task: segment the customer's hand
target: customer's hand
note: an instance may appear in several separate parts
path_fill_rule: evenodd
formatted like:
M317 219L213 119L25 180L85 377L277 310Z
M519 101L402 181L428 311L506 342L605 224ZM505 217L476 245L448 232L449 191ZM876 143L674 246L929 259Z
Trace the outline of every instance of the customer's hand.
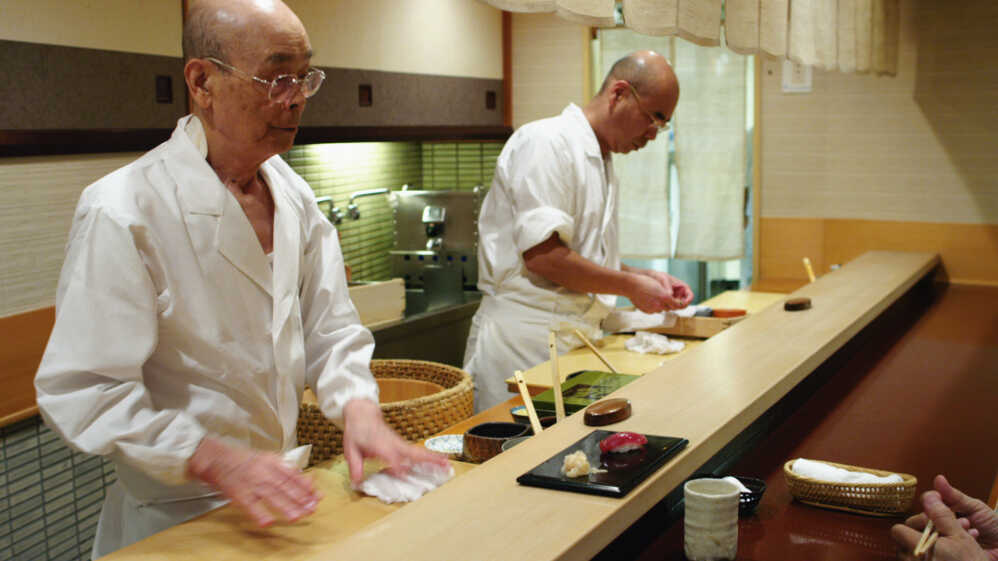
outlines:
M205 482L218 490L244 512L262 528L277 521L276 514L288 521L296 521L314 512L321 497L314 487L310 479L297 469L286 464L280 456L231 445L210 437L205 437L187 463L187 472L190 477Z
M344 407L344 435L343 440L344 452L353 485L359 485L363 480L363 459L371 457L382 459L388 466L388 472L398 477L408 472L411 467L417 464L427 462L447 467L448 462L445 456L432 452L424 447L408 443L384 422L379 405L367 399L353 399Z
M908 519L904 525L898 524L892 528L891 533L899 548L898 559L914 559L912 553L928 521L932 520L939 537L927 559L942 561L998 561L998 515L981 501L972 498L952 487L941 474L934 481L935 490L924 493L921 499L925 512Z

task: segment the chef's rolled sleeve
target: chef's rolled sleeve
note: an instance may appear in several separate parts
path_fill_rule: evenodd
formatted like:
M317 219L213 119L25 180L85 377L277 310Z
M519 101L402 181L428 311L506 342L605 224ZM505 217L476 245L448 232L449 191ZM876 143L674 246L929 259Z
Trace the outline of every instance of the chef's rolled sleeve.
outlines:
M552 234L557 233L563 242L570 243L574 235L574 222L570 216L562 210L551 207L539 207L524 212L515 217L514 238L518 253L522 255L526 251L550 238Z

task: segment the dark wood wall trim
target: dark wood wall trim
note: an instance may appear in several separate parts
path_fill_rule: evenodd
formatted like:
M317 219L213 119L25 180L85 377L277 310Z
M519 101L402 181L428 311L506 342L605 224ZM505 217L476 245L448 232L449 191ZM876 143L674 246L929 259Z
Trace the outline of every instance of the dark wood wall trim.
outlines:
M0 157L139 151L149 150L168 138L177 120L187 112L182 58L0 40L0 97L6 101L0 105ZM323 67L328 79L319 94L310 99L300 125L298 143L392 140L503 140L509 136L508 88L504 80L330 67ZM110 78L107 69L116 69Z
M502 63L503 73L503 98L504 102L503 111L503 124L507 127L512 127L513 117L512 86L513 77L512 66L512 12L502 11L502 55L503 59Z
M136 129L132 130L40 130L36 131L0 130L0 157L123 152L140 152L149 150L168 139L173 130L167 129ZM504 126L373 126L368 126L332 127L301 127L296 138L296 144L308 144L332 142L369 141L505 141L512 133L512 128Z
M106 129L104 130L0 130L0 157L94 153L123 152L135 151L139 152L148 150L168 139L172 129L128 129L122 130Z
M296 138L296 144L311 144L327 142L370 141L466 141L470 140L481 141L486 140L505 141L512 133L512 128L503 126L407 126L341 127L301 127Z

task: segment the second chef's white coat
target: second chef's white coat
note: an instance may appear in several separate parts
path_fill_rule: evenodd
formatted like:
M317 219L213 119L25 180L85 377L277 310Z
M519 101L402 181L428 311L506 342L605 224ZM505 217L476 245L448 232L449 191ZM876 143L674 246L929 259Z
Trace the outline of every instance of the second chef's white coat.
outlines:
M205 435L216 436L255 449L280 453L302 466L308 450L297 449L296 428L300 398L306 384L315 390L324 414L339 423L346 402L357 397L377 400L377 387L369 370L374 338L360 322L348 295L342 255L334 228L317 209L311 189L279 156L272 157L259 168L275 202L272 265L241 207L208 164L203 128L195 116L182 117L170 139L134 162L97 181L83 192L75 214L57 292L55 325L36 378L38 404L47 423L76 449L112 459L119 481L109 489L94 545L94 555L102 555L215 507L224 502L208 486L185 479L186 462Z
M521 254L557 233L562 242L586 259L607 268L620 269L617 220L617 184L609 158L605 163L595 134L581 109L572 103L558 116L533 122L520 127L505 145L497 163L493 183L482 205L479 221L479 289L485 294L474 318L465 353L464 367L475 379L475 411L480 411L511 398L504 381L516 370L526 370L549 359L548 334L551 329L559 330L558 346L561 353L583 344L570 331L576 327L593 340L602 337L599 325L615 306L616 296L573 292L527 270Z

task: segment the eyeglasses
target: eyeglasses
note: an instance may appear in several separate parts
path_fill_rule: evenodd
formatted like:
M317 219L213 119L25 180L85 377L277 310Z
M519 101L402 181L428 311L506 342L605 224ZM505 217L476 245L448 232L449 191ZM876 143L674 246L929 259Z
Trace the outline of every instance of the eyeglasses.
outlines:
M249 74L237 68L212 57L206 57L206 59L223 68L234 72L268 88L268 98L272 101L283 101L294 96L299 86L306 99L318 91L324 80L325 76L324 72L319 69L312 68L302 77L289 74L280 75L272 80L266 80Z
M626 82L635 98L637 104L640 111L642 111L649 120L656 128L659 131L668 131L671 125L669 121L657 118L651 113L645 110L641 103L639 94L632 84Z

